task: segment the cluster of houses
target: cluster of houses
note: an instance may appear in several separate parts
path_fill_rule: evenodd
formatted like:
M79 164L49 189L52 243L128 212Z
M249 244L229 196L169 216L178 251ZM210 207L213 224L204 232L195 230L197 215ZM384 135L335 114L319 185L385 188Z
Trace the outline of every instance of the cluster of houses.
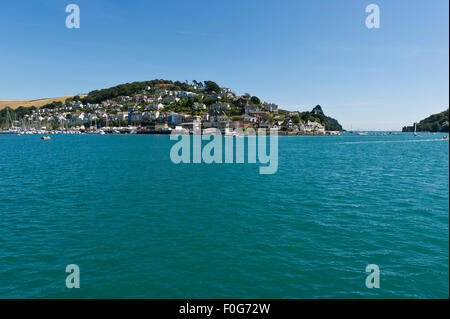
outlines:
M244 129L251 128L278 128L281 134L329 134L323 125L317 122L294 123L292 118L299 115L297 111L281 115L276 104L267 102L256 104L252 104L248 96L238 96L227 88L221 88L220 92L205 93L205 86L196 83L191 85L191 91L170 90L170 86L149 87L133 96L121 96L95 104L84 104L80 101L71 101L61 107L36 109L31 114L25 116L24 121L52 122L65 127L82 126L108 127L112 125L119 127L130 126L155 132L165 132L175 129L182 128L192 131L195 123L201 123L202 129L215 128L223 131L240 128ZM172 107L187 99L191 100L189 106L193 112L174 112ZM212 99L213 103L204 104L204 98ZM236 109L241 111L236 115Z

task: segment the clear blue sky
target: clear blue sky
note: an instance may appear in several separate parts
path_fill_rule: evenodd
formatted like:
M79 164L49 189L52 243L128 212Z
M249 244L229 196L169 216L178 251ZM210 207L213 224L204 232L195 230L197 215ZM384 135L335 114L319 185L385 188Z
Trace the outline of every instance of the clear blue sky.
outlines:
M309 110L317 104L321 104L326 113L336 118L348 129L396 129L444 109L449 106L449 0L397 0L393 1L359 0L239 0L215 1L211 0L173 1L75 0L1 0L0 5L0 100L19 99L31 99L84 93L122 83L159 78L174 80L212 80L241 94L247 92L291 110ZM81 11L81 29L67 29L65 25L65 6L70 3L78 4ZM367 29L365 7L371 3L379 4L381 11L381 29Z

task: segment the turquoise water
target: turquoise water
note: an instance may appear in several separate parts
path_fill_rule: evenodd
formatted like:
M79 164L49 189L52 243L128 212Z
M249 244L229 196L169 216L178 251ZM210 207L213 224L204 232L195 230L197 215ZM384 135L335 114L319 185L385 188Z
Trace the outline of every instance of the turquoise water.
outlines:
M279 169L276 175L259 175L258 164L194 164L174 165L169 158L170 147L175 143L166 136L130 136L56 135L49 141L41 141L38 136L0 136L0 298L337 298L449 298L449 143L441 139L442 134L424 134L416 139L410 133L396 136L279 137ZM67 289L65 267L69 264L78 264L81 272L81 289ZM367 289L365 268L369 264L377 264L381 271L379 289Z

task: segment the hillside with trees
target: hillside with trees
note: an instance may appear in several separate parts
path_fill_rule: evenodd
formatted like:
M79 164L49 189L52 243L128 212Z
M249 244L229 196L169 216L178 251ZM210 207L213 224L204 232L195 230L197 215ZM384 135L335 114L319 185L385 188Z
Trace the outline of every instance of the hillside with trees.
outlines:
M447 109L447 110L437 114L434 114L421 121L417 124L417 131L432 132L449 132L449 109Z
M325 129L331 131L342 131L343 129L340 123L335 119L325 115L321 106L319 104L311 110L313 111L298 112L298 116L293 116L292 119L295 124L297 124L301 122L305 123L309 121L314 122L318 122L325 126ZM280 114L287 115L291 112L283 110L280 110Z
M152 81L134 82L130 83L122 84L106 89L96 90L89 92L87 96L82 99L82 103L99 103L107 100L116 98L120 96L132 96L144 90L148 87L152 87L163 84L164 85L173 85L174 89L183 89L183 86L189 87L189 85L185 83L178 82L174 82L166 80L150 80Z
M156 79L154 80L121 84L109 88L91 91L86 95L69 96L64 99L52 100L46 100L43 105L17 108L6 108L0 111L0 126L7 127L13 124L23 127L32 123L51 123L63 126L79 126L83 124L103 126L113 123L118 125L122 123L146 126L150 123L167 123L172 120L177 121L174 126L182 124L184 120L194 117L202 117L202 121L213 125L239 125L245 128L278 127L282 130L293 132L301 131L342 131L342 127L337 120L325 115L321 106L317 105L310 111L289 111L280 109L275 103L263 102L260 98L249 93L238 95L229 88L221 87L218 83L209 80L202 82L195 81L187 82ZM221 122L212 124L210 119L217 122L221 115Z

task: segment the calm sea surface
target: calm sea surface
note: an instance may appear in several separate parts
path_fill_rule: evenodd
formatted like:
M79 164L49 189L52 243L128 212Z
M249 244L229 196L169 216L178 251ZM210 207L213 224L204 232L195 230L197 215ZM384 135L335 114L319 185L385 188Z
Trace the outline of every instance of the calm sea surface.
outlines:
M449 298L449 142L441 140L442 134L423 134L415 139L411 133L394 136L279 137L279 169L276 175L259 175L259 164L173 164L168 156L173 142L166 136L108 135L54 135L51 141L41 141L39 136L0 135L0 298L352 298ZM78 264L81 272L81 289L66 289L67 264ZM381 269L380 289L367 289L365 267L376 263Z

